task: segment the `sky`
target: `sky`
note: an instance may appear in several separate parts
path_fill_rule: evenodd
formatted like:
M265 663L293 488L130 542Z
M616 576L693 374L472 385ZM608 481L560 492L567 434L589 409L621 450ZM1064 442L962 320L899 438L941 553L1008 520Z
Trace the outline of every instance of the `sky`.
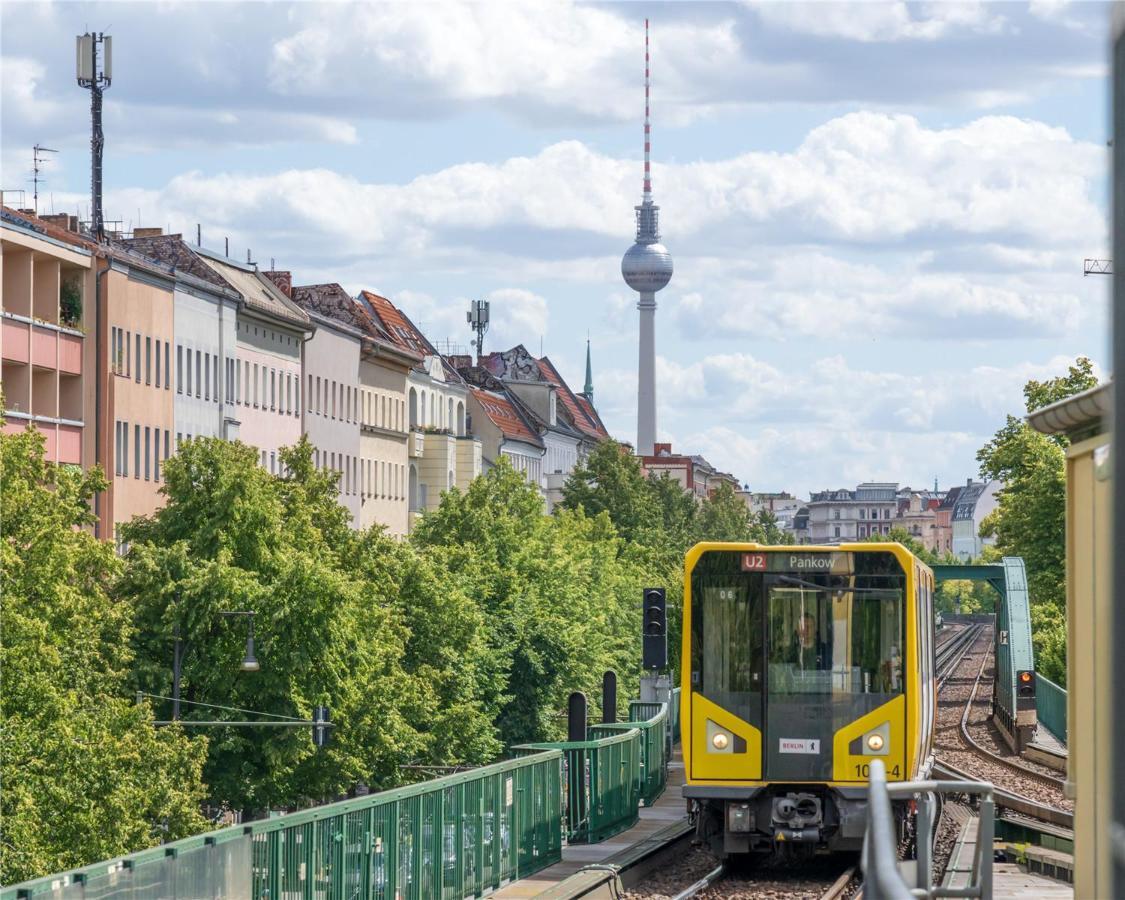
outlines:
M651 19L654 193L676 274L657 298L658 436L679 452L699 453L755 490L806 493L874 480L943 488L977 475L976 452L1021 404L1024 382L1063 373L1076 356L1089 356L1105 377L1109 278L1082 277L1083 258L1108 256L1108 6L1043 0L1030 3L512 3L10 2L0 3L0 187L29 190L33 144L51 147L39 209L87 213L89 198L89 95L74 82L74 36L92 29L113 35L113 83L105 95L105 209L126 228L161 225L212 248L292 271L295 284L333 282L390 296L434 339L469 345L468 300L490 299L493 322L484 349L543 348L577 391L590 338L596 405L614 437L635 441L637 311L619 272L641 190L644 19Z

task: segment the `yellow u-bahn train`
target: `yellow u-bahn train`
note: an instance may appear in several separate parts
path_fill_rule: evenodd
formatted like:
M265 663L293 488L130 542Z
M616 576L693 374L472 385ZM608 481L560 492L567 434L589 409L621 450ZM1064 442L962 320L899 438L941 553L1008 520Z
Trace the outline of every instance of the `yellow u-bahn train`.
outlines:
M784 547L707 542L693 547L686 556L683 611L681 721L685 776L684 796L692 802L698 836L723 855L782 850L859 850L866 822L866 785L871 760L882 759L890 782L928 777L931 764L935 706L934 681L933 572L899 543L878 543ZM896 810L905 830L909 811L903 806Z

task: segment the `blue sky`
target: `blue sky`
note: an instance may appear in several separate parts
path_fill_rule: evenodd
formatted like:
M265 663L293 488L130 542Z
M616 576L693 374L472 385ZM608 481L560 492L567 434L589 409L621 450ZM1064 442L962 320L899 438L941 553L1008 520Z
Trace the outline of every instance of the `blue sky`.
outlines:
M114 35L114 83L106 95L106 212L126 225L167 225L218 249L229 236L232 255L292 270L296 284L330 280L391 295L433 338L469 342L463 315L470 297L491 298L494 324L485 349L541 345L576 388L581 385L586 335L592 338L596 403L615 436L635 435L636 311L618 270L640 193L643 18L652 19L654 189L677 274L658 297L658 432L680 450L702 453L756 489L805 492L873 479L946 486L975 473L975 452L1021 403L1021 384L1062 371L1077 354L1107 360L1106 282L1080 276L1083 257L1106 255L1107 6L1088 3L678 3L576 4L558 1L534 4L4 3L0 10L2 187L27 187L32 143L56 147L40 208L85 209L88 186L88 95L73 82L73 36L91 27Z

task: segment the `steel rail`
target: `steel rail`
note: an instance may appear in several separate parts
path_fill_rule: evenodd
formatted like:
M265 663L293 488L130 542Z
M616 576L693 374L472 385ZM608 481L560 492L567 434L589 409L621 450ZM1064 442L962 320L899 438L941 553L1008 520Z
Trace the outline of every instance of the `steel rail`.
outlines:
M699 880L672 898L672 900L688 900L696 895L723 877L726 873L726 864L723 863Z
M1073 813L1034 800L999 787L994 787L994 796L996 805L1046 823L1073 830L1074 820ZM936 760L932 770L935 779L945 781L964 781L973 780L973 776L941 760Z
M1029 778L1039 783L1063 791L1064 779L1056 778L1037 771L1018 762L995 753L983 746L972 737L968 729L968 721L980 684L983 673L991 654L985 653L968 701L962 714L960 728L962 740L971 750L991 762L1005 767L1021 775Z
M952 641L948 642L935 657L935 671L937 675L937 690L941 689L960 663L985 628L983 624L973 624Z
M821 895L820 900L841 900L845 895L845 891L852 880L857 875L857 865L852 865L841 874L831 886Z

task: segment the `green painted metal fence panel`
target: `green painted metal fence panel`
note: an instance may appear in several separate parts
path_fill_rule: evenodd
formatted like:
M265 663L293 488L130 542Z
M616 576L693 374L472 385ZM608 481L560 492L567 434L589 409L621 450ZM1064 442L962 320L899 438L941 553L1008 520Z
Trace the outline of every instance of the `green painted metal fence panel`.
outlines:
M235 897L334 900L454 900L483 894L561 860L562 752L548 749L508 761L414 785L197 836L72 871L1 889L0 900L44 897L86 900L97 898Z
M512 748L515 753L537 753L547 748L563 751L566 791L564 800L566 833L571 843L596 843L631 826L637 821L641 787L642 732L634 723L594 726L589 730L594 736L584 742L564 742L522 745Z
M1063 745L1067 744L1067 691L1037 672L1036 677L1036 705L1039 724L1046 727Z

